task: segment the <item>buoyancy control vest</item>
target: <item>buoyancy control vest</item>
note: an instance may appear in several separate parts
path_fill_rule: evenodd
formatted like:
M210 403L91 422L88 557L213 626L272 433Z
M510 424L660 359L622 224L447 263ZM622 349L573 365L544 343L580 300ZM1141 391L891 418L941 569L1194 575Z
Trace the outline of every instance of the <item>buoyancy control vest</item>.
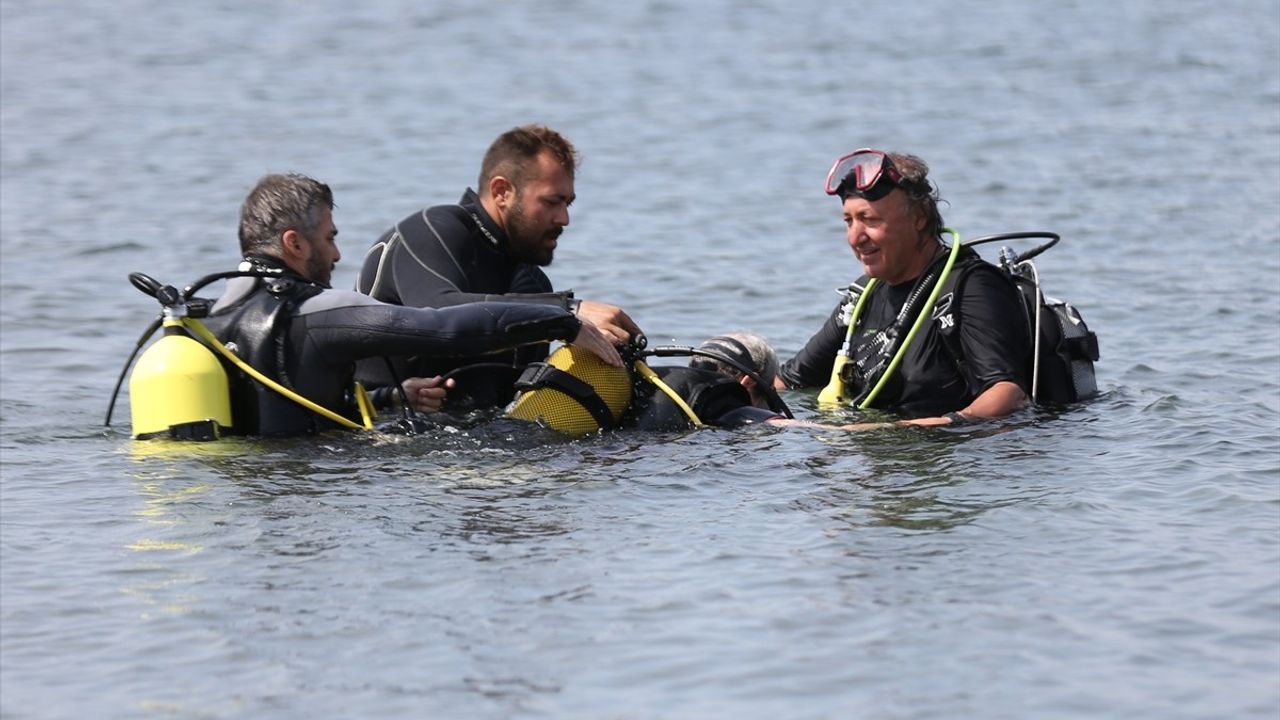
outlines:
M254 286L250 291L224 308L217 308L204 322L226 347L251 366L290 390L295 389L288 372L290 365L290 326L294 310L304 301L321 293L324 288L295 278L286 276L253 280ZM240 369L225 361L230 387L234 434L273 435L295 434L329 428L334 425L290 399L252 379ZM335 403L329 398L312 398L330 408L346 407L346 403Z
M853 402L860 406L872 407L872 401L878 399L879 407L896 402L902 392L901 369L894 369L893 360L914 337L910 331L921 314L942 305L934 292L936 284L984 262L977 254L965 247L959 247L951 266L941 257L931 264L907 292L894 318L887 326L868 330L868 339L851 348L849 362L840 369L842 377L852 391ZM846 316L851 326L848 331L851 337L862 329L864 318L858 311L871 293L892 291L876 284L865 274L852 284L846 302L850 310ZM930 378L921 374L917 381L927 385L947 382L945 377Z
M185 440L213 440L228 434L299 434L331 427L372 430L375 410L363 388L351 382L351 368L327 362L322 349L312 342L309 326L293 310L325 290L268 259L248 258L237 270L206 275L180 291L139 272L128 274L133 286L161 303L162 312L141 335L120 373L107 410L105 425L110 426L116 400L125 380L129 379L132 434L137 439L166 438ZM220 280L231 280L219 301L194 296L203 287ZM278 404L268 390L317 417ZM142 352L146 343L161 326L165 335ZM136 357L138 362L131 377L128 372ZM345 408L346 416L329 408ZM413 421L407 409L405 421Z
M1030 398L1038 404L1062 404L1081 401L1097 395L1097 388L1093 365L1100 357L1097 335L1089 329L1077 309L1069 303L1043 294L1033 273L1010 272L1008 266L1000 266L1017 287L1022 303L1021 311L1034 343L1033 367L1027 376L1031 386ZM953 302L963 292L964 284L974 270L972 265L946 279L940 297L939 310L935 314L945 346L963 374L965 361L960 342L960 329L964 320L958 302Z
M1089 399L1097 394L1093 363L1100 359L1097 335L1088 329L1077 309L1070 304L1043 294L1032 258L1056 244L1060 236L1043 231L987 236L973 240L962 247L953 270L942 278L937 299L931 308L912 308L909 299L894 327L882 332L883 341L864 344L841 370L843 380L860 391L859 401L880 377L890 356L901 346L904 327L920 312L931 312L944 346L962 376L966 374L966 362L960 339L960 329L964 321L960 308L965 283L979 268L987 268L1005 278L1017 289L1021 300L1019 312L1034 343L1031 365L1027 373L1031 399L1036 403L1060 404ZM987 262L971 249L973 245L996 241L1047 237L1051 241L1020 256L1003 247L998 266ZM874 292L876 287L868 288L869 277L862 276L850 286L851 294L846 303L856 303L861 292ZM890 377L889 387L894 387L894 378Z

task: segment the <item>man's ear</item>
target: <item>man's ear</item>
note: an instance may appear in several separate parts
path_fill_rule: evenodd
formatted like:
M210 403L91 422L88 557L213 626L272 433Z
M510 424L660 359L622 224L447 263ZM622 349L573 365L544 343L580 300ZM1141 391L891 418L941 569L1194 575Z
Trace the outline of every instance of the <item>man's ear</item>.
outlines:
M751 376L743 374L739 379L740 384L749 391L754 390L757 385L756 381Z
M301 233L294 229L288 229L281 235L281 246L286 259L293 258L303 259L307 257L308 253L308 246L305 238Z
M511 181L504 176L500 175L494 175L489 182L489 192L490 196L498 207L504 210L514 201L515 188Z

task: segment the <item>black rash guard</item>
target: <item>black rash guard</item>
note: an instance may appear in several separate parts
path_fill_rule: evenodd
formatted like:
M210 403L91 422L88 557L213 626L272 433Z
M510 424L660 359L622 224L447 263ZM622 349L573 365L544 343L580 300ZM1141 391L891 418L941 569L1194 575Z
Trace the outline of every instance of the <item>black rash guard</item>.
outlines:
M286 271L281 277L232 279L205 323L220 341L233 344L238 355L259 371L319 405L354 419L359 418L348 398L357 359L410 351L424 357L456 357L552 340L572 341L580 329L580 321L565 309L549 306L499 302L477 303L446 309L409 308L382 303L359 293L322 288ZM230 367L234 432L239 434L296 435L337 427L337 425L241 374L237 368Z
M1010 381L1027 391L1032 350L1030 334L1022 314L1022 301L1015 286L1001 271L972 253L963 253L951 271L956 274L971 265L958 302L961 316L960 341L965 369L961 371L941 335L940 322L945 313L927 319L906 353L894 379L873 405L908 417L930 417L960 410L997 382ZM824 387L829 381L835 357L843 343L846 332L847 307L843 301L838 305L821 328L795 357L783 364L779 375L790 389ZM869 342L876 332L893 324L915 281L894 287L881 284L873 288L852 341L853 350ZM945 255L934 262L945 262ZM915 318L908 319L908 329Z
M508 236L484 210L476 193L468 187L458 204L429 207L407 217L383 234L365 256L355 290L387 303L407 306L438 308L483 301L504 301L569 308L573 292L553 292L551 282L539 267L512 259L507 251ZM462 409L503 405L514 396L513 383L525 364L546 359L548 346L544 343L511 352L448 358L411 354L392 358L398 378L435 376L476 363L500 363L509 369L483 368L462 372L456 377L457 387L448 394L448 407ZM357 376L369 386L389 385L393 380L382 359L360 362Z

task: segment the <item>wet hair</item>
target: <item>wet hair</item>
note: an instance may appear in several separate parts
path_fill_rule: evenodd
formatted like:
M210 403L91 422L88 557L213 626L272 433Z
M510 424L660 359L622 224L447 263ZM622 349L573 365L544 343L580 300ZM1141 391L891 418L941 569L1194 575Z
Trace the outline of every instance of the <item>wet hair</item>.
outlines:
M518 191L522 188L535 168L538 155L544 152L548 153L573 177L580 160L578 153L569 140L550 128L535 123L511 129L499 136L488 149L483 159L478 182L479 191L483 194L492 178L499 175L506 177Z
M765 338L759 335L748 332L736 331L713 337L702 343L697 349L722 354L737 360L753 370L759 377L761 383L771 387L779 371L779 362L776 354ZM690 362L690 366L715 371L737 379L742 375L742 371L724 362L701 356L695 356Z
M329 186L299 173L269 174L260 179L241 205L239 232L240 248L243 255L260 255L277 256L281 253L280 239L285 230L295 229L310 239L314 239L321 219L321 207L334 208L332 191Z
M938 205L942 201L936 187L927 180L929 166L919 157L908 154L891 152L887 154L901 175L899 186L907 195L909 208L913 213L927 220L923 232L926 237L940 238L944 224Z

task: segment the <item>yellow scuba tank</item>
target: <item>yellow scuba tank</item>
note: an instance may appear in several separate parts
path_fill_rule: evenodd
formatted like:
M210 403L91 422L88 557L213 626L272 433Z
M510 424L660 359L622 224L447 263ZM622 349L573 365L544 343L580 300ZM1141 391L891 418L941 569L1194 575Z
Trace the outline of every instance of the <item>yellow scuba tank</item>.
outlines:
M632 399L632 380L627 368L611 366L586 349L566 345L553 352L545 363L535 363L529 366L516 383L516 388L521 391L508 412L508 417L539 421L553 429L572 436L584 436L602 429L610 429L621 417Z
M311 401L264 375L234 354L198 319L208 316L211 310L209 300L191 298L192 293L214 281L237 277L264 277L271 274L250 268L206 276L181 292L172 286L164 285L141 273L131 273L128 278L135 287L160 302L162 313L139 340L117 381L108 409L105 425L109 426L116 399L134 357L159 326L164 326L164 336L146 350L134 368L130 381L130 398L133 436L138 439L165 437L190 440L216 439L233 428L229 379L222 363L224 359L261 385L341 426L353 429L373 429L373 417L376 413L362 387L356 382L356 395L363 423L359 424Z
M186 334L179 319L167 318L164 323L164 335L143 353L130 376L129 388L133 436L138 439L169 437L181 439L215 439L232 426L229 385L225 369L209 348Z

